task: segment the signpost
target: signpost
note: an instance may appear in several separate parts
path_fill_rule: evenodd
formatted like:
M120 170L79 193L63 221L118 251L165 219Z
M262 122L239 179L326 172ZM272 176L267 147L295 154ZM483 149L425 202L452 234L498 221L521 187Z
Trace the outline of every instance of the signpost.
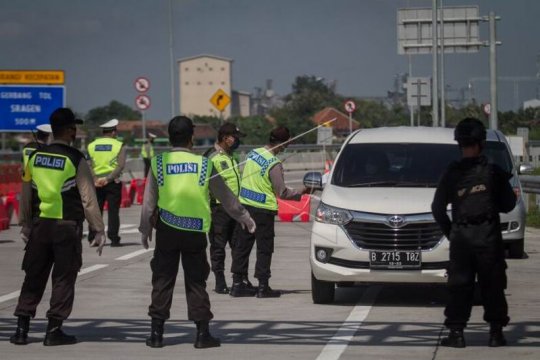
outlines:
M34 130L37 125L48 124L50 114L57 108L64 107L65 101L65 86L2 85L1 85L0 86L0 131L5 132L26 132Z
M353 133L352 132L352 114L355 110L356 108L356 104L351 100L347 100L344 104L345 111L348 113L349 117L349 134Z
M210 103L219 111L220 111L220 116L223 122L223 112L226 107L230 104L231 100L230 96L223 90L222 89L218 89L213 95L210 99Z
M407 80L407 101L408 105L412 107L416 106L418 110L418 126L420 126L421 106L431 106L431 83L430 78L424 77L409 77Z
M142 116L142 135L143 143L146 139L146 133L145 114L145 110L149 109L151 104L150 97L146 93L150 88L150 80L142 76L135 79L134 86L136 90L139 94L135 97L135 104L138 109L141 110Z

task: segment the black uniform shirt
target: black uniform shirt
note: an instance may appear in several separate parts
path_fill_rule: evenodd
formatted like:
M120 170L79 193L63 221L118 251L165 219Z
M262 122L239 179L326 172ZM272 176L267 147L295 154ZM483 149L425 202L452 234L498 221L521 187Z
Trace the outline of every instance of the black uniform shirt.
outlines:
M458 176L462 174L463 169L472 168L478 166L485 166L487 163L487 158L483 156L471 158L464 158L457 162L450 164L440 181L437 188L432 205L432 212L435 220L441 228L445 236L449 238L452 223L447 213L447 205L452 202L454 187L458 180ZM498 212L502 212L506 213L510 211L515 207L516 201L516 196L509 182L512 175L508 173L496 165L490 163L492 169L493 183L493 193L494 199ZM456 218L456 204L452 204L452 218Z

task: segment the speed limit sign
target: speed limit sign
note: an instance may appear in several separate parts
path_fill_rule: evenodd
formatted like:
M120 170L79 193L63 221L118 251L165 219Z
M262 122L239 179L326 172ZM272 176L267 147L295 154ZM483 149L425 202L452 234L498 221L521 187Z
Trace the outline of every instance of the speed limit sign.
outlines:
M350 114L354 112L356 108L354 101L350 100L349 100L344 103L345 111L349 113Z

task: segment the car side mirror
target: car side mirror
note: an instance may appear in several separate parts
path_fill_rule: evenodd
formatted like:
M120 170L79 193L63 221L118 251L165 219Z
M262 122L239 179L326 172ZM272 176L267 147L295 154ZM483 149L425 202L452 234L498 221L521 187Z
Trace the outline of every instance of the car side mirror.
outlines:
M519 169L519 174L525 175L532 174L534 169L530 164L520 164Z
M306 188L313 190L323 190L322 175L320 172L309 172L307 173L306 173L303 179L303 183Z

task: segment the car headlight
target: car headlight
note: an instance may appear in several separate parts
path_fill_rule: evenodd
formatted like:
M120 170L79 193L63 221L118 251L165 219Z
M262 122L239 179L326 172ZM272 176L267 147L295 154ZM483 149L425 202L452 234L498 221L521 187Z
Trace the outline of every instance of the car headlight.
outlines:
M350 212L346 210L338 208L333 207L325 204L321 202L316 212L316 221L329 224L340 225L344 225L348 223L352 220L352 216Z

